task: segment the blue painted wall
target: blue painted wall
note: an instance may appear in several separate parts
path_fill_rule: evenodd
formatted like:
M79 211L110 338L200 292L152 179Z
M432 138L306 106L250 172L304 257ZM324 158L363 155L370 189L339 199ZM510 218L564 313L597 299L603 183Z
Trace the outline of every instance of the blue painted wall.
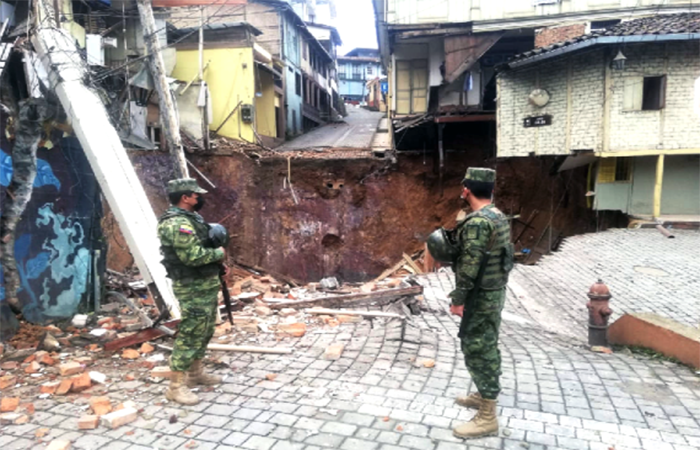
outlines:
M56 130L51 136L53 144L52 149L42 148L38 149L38 171L32 196L17 228L15 253L21 284L18 294L24 317L31 322L38 323L52 319L67 318L75 314L81 304L85 307L88 294L92 299L93 253L96 248L104 249L100 223L102 211L98 185L77 139L73 137L62 137L62 132ZM0 141L0 209L6 197L5 191L12 178L12 145L3 132ZM5 301L4 279L0 267L0 339L13 335L18 323ZM105 267L103 259L99 272Z

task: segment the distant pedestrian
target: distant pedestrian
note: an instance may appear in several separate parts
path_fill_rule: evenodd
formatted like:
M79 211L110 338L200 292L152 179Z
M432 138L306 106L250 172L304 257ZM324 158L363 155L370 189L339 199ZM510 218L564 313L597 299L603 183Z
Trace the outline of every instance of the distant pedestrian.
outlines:
M159 218L158 233L161 244L162 262L173 282L173 290L179 302L182 315L170 362L172 375L169 388L165 395L168 400L187 405L197 404L200 400L188 387L199 385L216 385L222 382L220 377L204 374L202 361L208 344L214 333L219 291L221 287L219 276L225 256L224 247L214 248L209 236L209 226L197 212L203 207L205 190L198 186L195 179L176 179L168 182L168 196L172 206Z
M454 436L467 439L492 435L498 433L497 398L500 392L501 359L498 343L501 314L505 300L505 289L513 263L513 247L510 241L510 227L507 217L491 203L497 172L486 168L469 168L463 181L462 199L468 202L473 212L460 222L452 233L439 230L431 235L427 245L435 258L444 262L451 259L456 278L456 289L450 293L452 314L462 317L459 335L466 365L478 391L466 397L458 397L455 403L468 408L479 409L472 421L457 426L453 431Z

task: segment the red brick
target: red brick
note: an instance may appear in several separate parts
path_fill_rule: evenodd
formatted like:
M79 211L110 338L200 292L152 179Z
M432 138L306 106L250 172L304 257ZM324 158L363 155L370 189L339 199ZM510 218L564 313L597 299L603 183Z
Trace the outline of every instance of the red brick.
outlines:
M329 360L338 360L341 356L344 349L344 344L333 344L326 348L324 355L324 359Z
M112 410L112 406L110 401L108 397L92 397L89 402L92 410L95 415L100 416L110 413Z
M561 42L584 35L586 31L586 24L575 24L571 25L543 28L535 31L535 47L538 48L545 47L555 43Z
M45 394L43 393L50 394L55 394L57 390L61 383L58 381L54 382L49 382L44 384L40 386L40 393Z
M99 424L100 418L96 415L87 415L81 417L78 422L79 429L84 430L89 430L97 428Z
M72 379L72 383L71 392L81 392L88 389L92 386L92 381L88 373L84 373Z
M302 337L306 332L306 323L297 322L295 323L283 323L278 325L278 330L296 337Z
M140 357L140 353L137 351L133 349L125 349L122 354L120 358L127 359L136 359Z
M0 390L3 390L9 387L11 387L15 385L17 381L17 377L9 375L5 375L7 376L0 377Z
M18 368L19 367L19 363L15 361L9 361L5 362L0 365L0 369L5 370L14 370Z
M68 376L77 374L83 372L84 368L80 363L76 362L70 362L68 363L62 364L58 366L59 372L61 376Z
M152 353L155 349L153 346L148 343L143 343L140 349L141 354L145 354Z
M37 361L42 364L49 366L53 366L55 363L55 361L48 353L43 355L39 359L38 357Z
M31 374L40 372L41 366L37 361L33 361L24 369L25 373Z
M135 408L126 408L110 413L101 417L101 422L105 427L114 429L131 422L136 421L138 412Z
M19 405L20 399L18 398L4 397L0 402L0 412L12 412L16 410Z
M58 395L65 395L70 391L72 387L73 381L72 379L65 379L61 381L59 386L55 394Z

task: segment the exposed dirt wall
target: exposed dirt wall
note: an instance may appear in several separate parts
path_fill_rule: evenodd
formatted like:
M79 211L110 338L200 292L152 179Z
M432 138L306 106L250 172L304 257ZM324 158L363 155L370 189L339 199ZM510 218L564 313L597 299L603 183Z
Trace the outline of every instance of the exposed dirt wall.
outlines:
M316 281L326 276L336 276L346 281L359 281L372 278L399 260L403 252L411 253L421 248L427 235L440 225L453 226L458 211L466 205L459 198L462 176L469 165L498 166L497 205L508 214L520 214L525 221L533 208L541 211L523 241L536 240L549 222L549 214L552 198L557 212L552 226L568 235L589 230L596 225L585 203L585 169L562 175L548 175L554 160L526 159L484 163L482 152L452 152L447 154L442 197L437 175L430 155L401 155L396 167L377 159L336 159L292 158L290 162L283 156L253 160L239 153L193 157L192 161L218 188L210 190L201 179L200 184L211 192L201 213L207 221L224 223L232 237L228 255L235 261L290 276L301 281ZM168 156L160 153L142 152L130 155L158 215L168 207L164 189L170 174ZM119 234L113 230L110 234L109 266L120 271L132 263ZM299 204L284 181L289 175ZM521 229L515 224L514 235Z

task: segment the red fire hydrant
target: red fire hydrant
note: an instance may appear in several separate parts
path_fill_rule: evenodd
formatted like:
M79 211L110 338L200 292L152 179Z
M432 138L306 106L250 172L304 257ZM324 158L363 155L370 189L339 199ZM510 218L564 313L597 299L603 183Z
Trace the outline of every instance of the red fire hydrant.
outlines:
M589 311L589 346L608 346L607 337L608 320L613 311L609 307L609 302L612 296L608 287L599 278L598 282L591 286L588 295L590 301L586 304Z

